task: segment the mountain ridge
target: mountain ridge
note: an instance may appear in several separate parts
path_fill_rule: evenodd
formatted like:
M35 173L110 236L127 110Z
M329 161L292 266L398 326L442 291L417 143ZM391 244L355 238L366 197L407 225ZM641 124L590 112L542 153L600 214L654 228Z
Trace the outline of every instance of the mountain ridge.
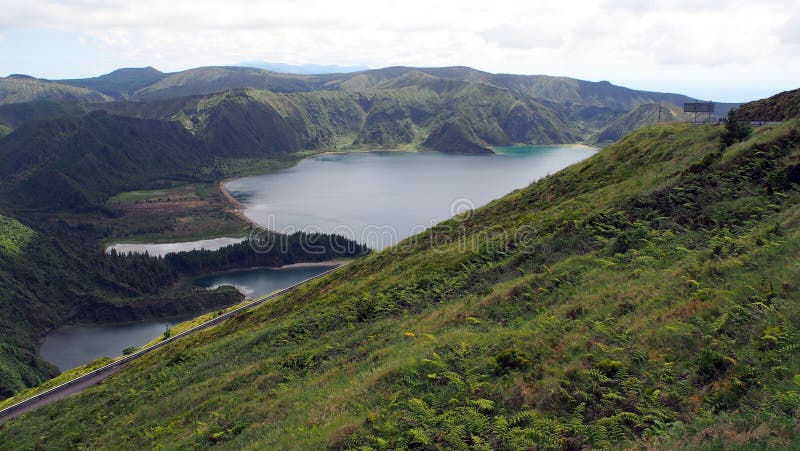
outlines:
M274 72L301 74L308 74L306 75L317 74L346 73L361 71L371 69L366 65L343 66L339 65L301 64L291 64L262 61L245 61L236 65L246 67L253 67L268 70Z

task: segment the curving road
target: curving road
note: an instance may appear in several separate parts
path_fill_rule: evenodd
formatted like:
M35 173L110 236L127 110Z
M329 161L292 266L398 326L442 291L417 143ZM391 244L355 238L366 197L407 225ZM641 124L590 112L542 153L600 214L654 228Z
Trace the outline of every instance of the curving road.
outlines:
M185 331L131 354L102 367L38 394L4 409L0 410L0 425L6 421L70 395L78 393L110 376L121 369L127 363L137 359L146 354L184 337L215 325L229 318L260 305L269 300L293 290L308 282L326 275L338 269L341 265L288 287L261 297L243 306L221 315Z

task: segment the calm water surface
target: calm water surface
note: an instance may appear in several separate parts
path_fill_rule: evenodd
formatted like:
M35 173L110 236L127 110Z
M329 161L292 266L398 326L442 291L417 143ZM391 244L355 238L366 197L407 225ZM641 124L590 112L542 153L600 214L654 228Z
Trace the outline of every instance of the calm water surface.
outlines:
M226 246L239 243L245 240L247 237L237 238L224 237L211 239L185 242L154 244L128 244L122 243L113 245L106 248L107 254L113 249L120 253L136 253L143 254L146 252L152 256L163 256L169 253L184 252L201 249L214 251Z
M334 265L326 266L295 267L280 269L260 269L233 271L206 276L196 280L195 284L202 287L212 289L225 285L232 286L249 298L255 298L292 285L319 274L335 267Z
M246 207L244 214L261 225L279 231L305 230L338 233L368 244L371 248L382 249L471 207L477 207L588 157L596 152L595 148L580 146L534 146L498 149L498 155L456 155L433 152L377 152L321 155L303 160L296 166L276 173L234 180L225 185L229 192Z
M140 347L163 334L166 328L195 317L199 314L178 317L138 322L94 325L80 325L66 326L55 330L44 338L40 351L42 358L55 365L62 371L88 363L100 357L121 355L124 348L131 346ZM235 287L249 298L260 296L289 286L332 268L334 266L315 266L311 267L297 267L281 269L260 269L228 272L207 276L196 280L195 284L201 287L214 288L224 285L230 285Z

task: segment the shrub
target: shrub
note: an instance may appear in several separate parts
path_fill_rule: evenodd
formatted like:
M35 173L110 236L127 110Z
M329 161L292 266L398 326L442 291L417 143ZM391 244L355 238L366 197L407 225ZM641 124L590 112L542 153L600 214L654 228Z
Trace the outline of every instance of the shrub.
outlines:
M605 358L597 363L597 369L601 372L606 376L611 378L615 376L619 370L623 368L623 362L607 358Z
M737 109L731 109L728 113L725 131L721 137L721 147L724 148L747 138L750 134L752 130L750 124L740 118Z
M512 348L508 348L498 353L494 356L496 364L496 372L501 373L506 373L513 370L518 370L527 368L530 364L530 360L525 353Z
M727 369L730 363L729 359L714 350L706 348L700 351L696 359L696 363L698 366L698 374L701 378L703 382L709 382L715 379Z

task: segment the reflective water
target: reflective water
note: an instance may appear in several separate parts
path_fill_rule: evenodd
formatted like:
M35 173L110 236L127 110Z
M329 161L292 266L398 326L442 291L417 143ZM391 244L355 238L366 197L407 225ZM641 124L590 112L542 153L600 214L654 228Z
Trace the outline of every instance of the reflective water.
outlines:
M225 185L229 192L246 207L244 214L261 225L279 231L305 230L338 233L368 244L371 248L382 249L469 208L481 206L514 190L586 158L596 152L595 148L580 146L535 146L498 149L498 155L457 155L434 152L385 152L326 154L303 160L296 166L276 173L233 180Z
M62 327L53 331L44 338L40 351L42 358L64 370L88 363L100 357L121 355L124 349L131 346L140 347L163 334L166 328L195 317L199 314L137 322L90 325L75 325ZM310 267L291 267L280 269L259 269L227 272L203 277L194 282L198 287L215 288L222 285L234 286L250 298L260 296L287 287L332 268L332 266L312 266Z
M127 244L123 243L112 245L105 249L108 254L113 249L120 253L138 253L143 254L146 252L151 256L163 256L169 253L183 252L202 249L209 250L217 250L223 247L242 242L247 237L237 238L232 238L225 237L211 239L185 242L154 244L150 243L140 244Z

